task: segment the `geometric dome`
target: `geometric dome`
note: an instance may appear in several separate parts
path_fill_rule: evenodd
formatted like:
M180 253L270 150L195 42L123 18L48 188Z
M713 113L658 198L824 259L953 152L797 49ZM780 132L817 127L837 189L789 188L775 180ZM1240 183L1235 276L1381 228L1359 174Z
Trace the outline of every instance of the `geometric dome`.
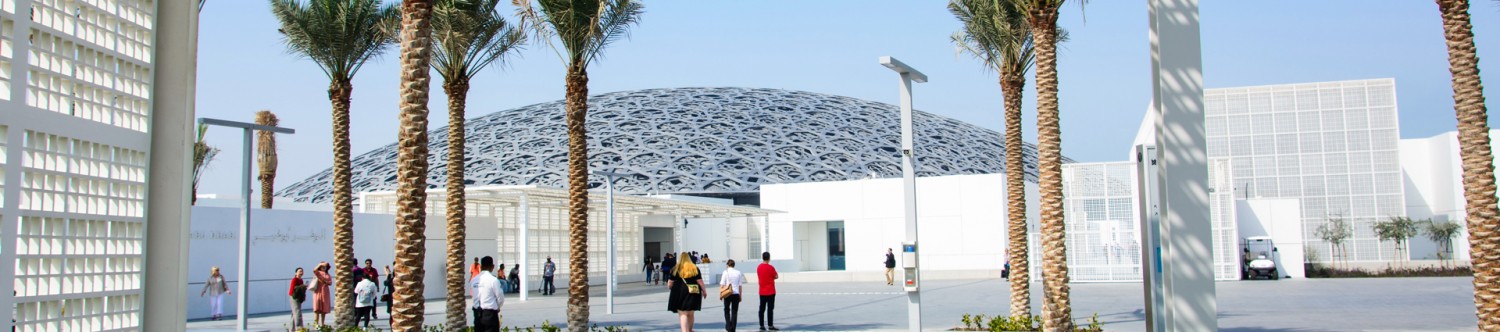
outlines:
M896 106L846 97L789 90L738 88L668 88L607 93L590 96L587 123L590 169L635 175L617 180L616 191L629 194L756 194L761 184L834 181L901 176L899 110ZM468 185L535 185L561 188L566 186L566 132L563 119L564 102L560 100L492 113L466 121L466 181ZM959 121L918 111L915 115L917 176L1004 173L1002 134ZM393 143L352 159L354 192L395 190L396 150ZM281 190L276 195L314 203L331 201L331 168ZM446 180L447 129L429 132L429 187L442 187ZM1036 149L1028 142L1024 152L1027 181L1036 182ZM603 186L603 177L593 176L589 187Z

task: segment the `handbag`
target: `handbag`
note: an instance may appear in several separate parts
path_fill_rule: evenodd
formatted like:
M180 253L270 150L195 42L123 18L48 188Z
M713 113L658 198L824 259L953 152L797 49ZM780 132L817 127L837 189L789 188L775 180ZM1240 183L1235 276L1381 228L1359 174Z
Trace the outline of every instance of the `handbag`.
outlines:
M309 288L318 288L320 285L320 279L318 278L313 278L310 284Z
M724 285L726 286L720 288L719 297L720 300L725 300L728 296L733 295L733 289L727 285Z
M699 294L700 292L699 286L695 284L688 284L690 285L686 285L689 293L692 294Z

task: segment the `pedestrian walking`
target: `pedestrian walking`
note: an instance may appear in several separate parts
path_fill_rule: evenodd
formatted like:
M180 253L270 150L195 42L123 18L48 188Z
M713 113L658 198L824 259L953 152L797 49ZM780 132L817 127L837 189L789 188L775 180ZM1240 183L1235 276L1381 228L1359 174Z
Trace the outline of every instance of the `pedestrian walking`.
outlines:
M303 326L302 310L302 305L306 298L307 288L303 280L304 272L303 268L297 267L294 271L294 276L290 281L288 294L290 303L292 326L295 329Z
M894 285L894 270L896 263L895 257L892 248L888 248L888 252L886 253L885 258L884 264L886 269L885 276L887 279L887 285Z
M475 332L499 332L500 318L499 312L504 302L500 280L489 271L494 268L493 258L486 256L480 260L481 270L479 275L470 280L470 287L474 296L471 308L474 318L473 328Z
M671 253L667 253L663 255L663 259L660 265L661 271L660 269L661 274L660 279L665 281L669 281L671 277L671 272L675 264L675 255Z
M205 282L205 285L200 293L200 297L208 296L209 300L209 306L211 313L211 320L217 320L222 319L223 315L223 310L222 306L223 298L231 292L227 287L227 283L223 275L221 275L219 267L213 266L211 269L211 274Z
M554 277L556 269L556 267L550 256L547 256L543 269L543 295L550 295L555 293Z
M386 309L388 320L388 324L392 323L393 319L391 314L393 299L393 274L390 265L386 265L384 268L386 277L384 284L384 289L385 293L381 296L381 300L386 303Z
M373 261L367 258L364 262L363 273L366 278L374 283L376 290L376 294L380 294L380 285L379 272L373 265ZM370 311L370 319L378 319L378 314L373 308Z
M654 279L654 273L653 273L656 269L656 267L652 260L652 256L647 255L644 261L643 267L643 271L646 277L646 282L650 283L654 285L657 284L656 279Z
M358 326L362 320L365 328L370 328L372 313L375 307L378 288L373 275L365 275L366 278L358 283L355 288L355 325Z
M726 269L720 280L721 295L723 289L727 289L731 292L728 296L722 297L726 328L727 332L734 332L737 327L739 305L742 298L742 286L744 279L743 273L734 268L736 264L734 260L730 259L725 261Z
M682 332L691 332L694 322L694 312L701 310L702 302L707 295L704 291L704 283L695 264L691 260L688 252L684 252L675 267L671 277L668 282L669 293L668 310L679 315L680 328Z
M331 300L332 296L329 289L332 282L332 277L329 273L330 265L327 261L321 263L314 269L314 277L309 288L312 289L313 297L313 307L315 319L315 326L319 327L327 325L326 317L332 310Z
M779 278L779 275L774 267L770 263L770 252L762 252L762 258L763 262L757 267L757 271L759 287L759 306L758 317L760 321L760 328L763 332L768 329L772 331L778 331L781 330L774 325L774 313L776 289L775 286L775 280Z

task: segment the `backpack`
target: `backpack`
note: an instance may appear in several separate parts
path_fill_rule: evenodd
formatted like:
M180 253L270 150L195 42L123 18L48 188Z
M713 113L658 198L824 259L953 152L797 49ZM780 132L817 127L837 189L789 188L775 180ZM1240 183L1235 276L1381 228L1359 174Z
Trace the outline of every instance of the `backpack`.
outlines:
M293 289L292 296L293 300L297 302L304 302L306 298L307 285L298 285Z

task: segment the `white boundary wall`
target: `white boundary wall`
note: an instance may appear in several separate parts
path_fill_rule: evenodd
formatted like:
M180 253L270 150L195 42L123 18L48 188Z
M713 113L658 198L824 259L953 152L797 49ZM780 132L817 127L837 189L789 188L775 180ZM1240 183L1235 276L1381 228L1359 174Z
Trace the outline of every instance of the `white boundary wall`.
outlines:
M770 215L770 250L773 260L791 260L826 259L826 255L817 257L802 257L794 241L799 223L810 222L843 221L846 233L846 271L884 273L882 262L887 248L899 247L904 237L904 227L901 178L848 181L765 185L761 187L762 208L787 212ZM929 278L966 271L988 271L997 275L1005 262L1006 214L1004 174L986 174L918 178L917 189L920 258L922 268ZM1038 195L1035 184L1027 183L1028 218L1035 222ZM827 236L820 233L808 235L812 237ZM809 248L813 252L827 249Z
M289 312L286 290L296 267L304 267L306 282L312 279L312 268L322 261L333 261L333 219L332 212L254 209L252 216L250 314ZM218 266L233 290L236 286L239 208L193 207L193 219L190 241L188 284L188 319L209 318L207 299L198 297L211 266ZM384 278L384 267L393 261L394 245L394 216L374 214L355 214L354 253L363 267L364 258L372 259ZM445 219L441 216L428 216L425 297L429 299L444 298L446 290L444 263L446 243ZM468 223L466 262L471 262L473 257L496 256L497 227L494 218L469 216ZM234 313L238 305L232 296L225 299L223 311L230 314ZM311 301L303 304L310 316Z

